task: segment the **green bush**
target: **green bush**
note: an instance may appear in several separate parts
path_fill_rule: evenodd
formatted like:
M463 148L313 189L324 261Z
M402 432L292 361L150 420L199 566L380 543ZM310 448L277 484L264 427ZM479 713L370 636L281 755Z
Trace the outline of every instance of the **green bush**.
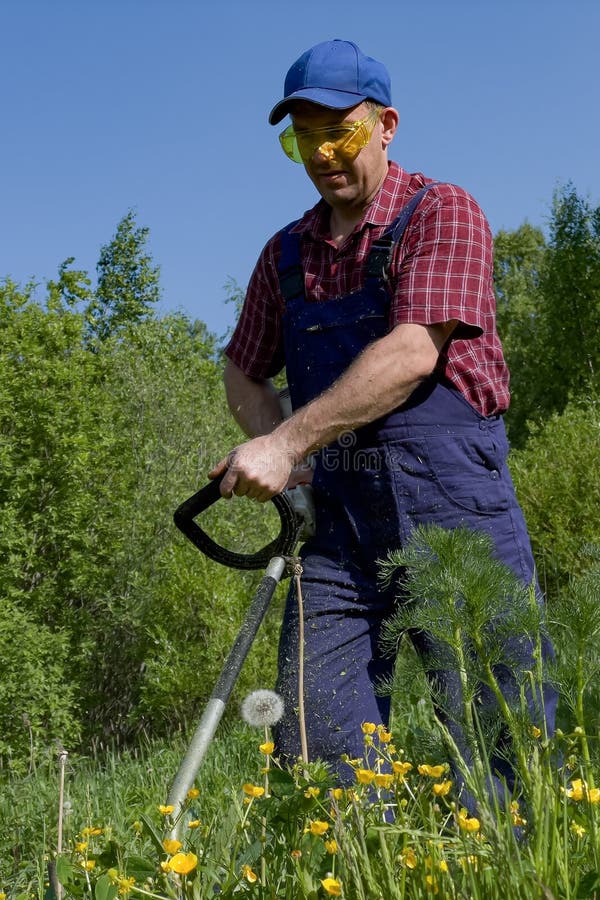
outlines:
M2 662L2 674L0 678L0 759L12 770L18 772L36 764L39 754L54 742L68 742L76 740L78 734L77 713L73 691L66 676L66 666L69 650L67 636L50 630L36 622L14 603L6 600L0 607L0 658Z
M553 415L543 426L532 426L532 432L525 449L511 452L510 467L527 522L541 581L549 596L555 595L558 588L566 584L570 575L577 576L589 567L590 560L582 550L588 544L600 545L600 399L594 396L590 400L570 403L562 413Z

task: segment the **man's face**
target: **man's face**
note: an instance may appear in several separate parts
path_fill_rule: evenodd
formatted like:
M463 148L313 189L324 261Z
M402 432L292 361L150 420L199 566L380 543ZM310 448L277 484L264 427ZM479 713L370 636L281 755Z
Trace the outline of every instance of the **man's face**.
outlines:
M305 169L323 199L335 209L348 210L354 207L363 207L369 203L379 188L387 172L387 145L391 139L387 134L383 123L380 117L376 122L369 141L352 161L342 156L327 154L327 144L315 151L311 158L305 161ZM304 101L298 101L293 110L292 117L295 131L304 131L337 126L366 119L372 108L364 102L349 110L332 110Z

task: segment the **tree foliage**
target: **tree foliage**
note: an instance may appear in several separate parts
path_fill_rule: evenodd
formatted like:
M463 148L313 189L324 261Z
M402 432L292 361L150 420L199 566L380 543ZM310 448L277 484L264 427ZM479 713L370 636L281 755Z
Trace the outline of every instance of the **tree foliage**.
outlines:
M115 234L111 241L102 247L97 267L98 283L92 301L87 308L90 332L102 341L123 328L145 319L160 298L159 267L154 265L145 248L149 234L149 228L136 227L134 213L130 210L119 223Z
M523 446L529 433L529 423L541 423L549 416L564 409L571 399L597 394L600 383L600 343L597 338L600 328L600 207L594 207L589 200L578 195L573 186L569 184L555 192L546 241L541 231L527 224L512 233L500 232L496 239L495 271L499 327L511 373L512 404L507 419L513 444Z
M0 676L0 763L16 765L54 737L66 743L81 733L87 741L121 741L144 730L150 734L185 726L208 697L225 654L239 626L255 577L229 571L202 557L173 527L173 509L207 480L207 471L241 438L227 413L217 346L205 326L178 315L154 318L140 282L120 282L114 304L105 281L100 294L91 290L88 275L74 269L69 259L48 286L44 301L35 301L33 285L21 289L9 280L0 284L0 621L15 623L0 638L4 666ZM224 541L260 540L265 526L253 521L254 505L241 503L214 507ZM244 673L241 689L264 684L260 672L273 661L273 623L261 634ZM140 245L135 242L122 251L138 258ZM126 273L136 269L123 258L118 266ZM129 218L126 229L139 233ZM10 712L14 728L5 726ZM157 272L146 258L147 271Z

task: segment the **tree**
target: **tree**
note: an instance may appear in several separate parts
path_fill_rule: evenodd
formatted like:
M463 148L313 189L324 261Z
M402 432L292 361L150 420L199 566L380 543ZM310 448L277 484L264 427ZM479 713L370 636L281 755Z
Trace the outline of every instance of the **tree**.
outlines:
M144 227L136 227L134 213L130 210L119 223L113 239L101 248L99 260L97 265L98 281L94 296L87 309L90 335L101 340L118 333L125 325L139 322L146 318L160 297L159 267L154 265L151 258L145 251L149 229Z
M555 194L548 249L540 283L540 289L544 302L540 312L540 332L541 342L539 366L545 388L542 399L545 412L562 411L570 398L583 396L600 386L600 241L600 207L593 208L589 201L579 196L571 184Z
M529 423L541 423L554 412L561 412L572 399L595 395L600 385L600 342L596 339L600 329L600 207L594 208L588 200L578 196L572 185L567 185L555 193L547 243L539 230L526 225L512 233L500 232L496 239L496 259L495 270L499 325L511 374L512 407L507 418L511 439L517 446L524 446L529 432Z

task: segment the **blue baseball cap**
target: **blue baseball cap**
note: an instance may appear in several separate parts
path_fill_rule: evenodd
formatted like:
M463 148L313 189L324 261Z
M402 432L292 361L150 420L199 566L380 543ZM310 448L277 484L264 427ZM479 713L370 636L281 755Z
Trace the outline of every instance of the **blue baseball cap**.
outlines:
M269 116L270 124L275 125L284 118L294 100L305 100L332 109L344 109L352 107L367 99L371 99L385 106L391 106L391 85L389 73L383 64L363 53L356 44L350 41L336 39L318 44L303 53L290 68L285 78L284 98L273 107Z

